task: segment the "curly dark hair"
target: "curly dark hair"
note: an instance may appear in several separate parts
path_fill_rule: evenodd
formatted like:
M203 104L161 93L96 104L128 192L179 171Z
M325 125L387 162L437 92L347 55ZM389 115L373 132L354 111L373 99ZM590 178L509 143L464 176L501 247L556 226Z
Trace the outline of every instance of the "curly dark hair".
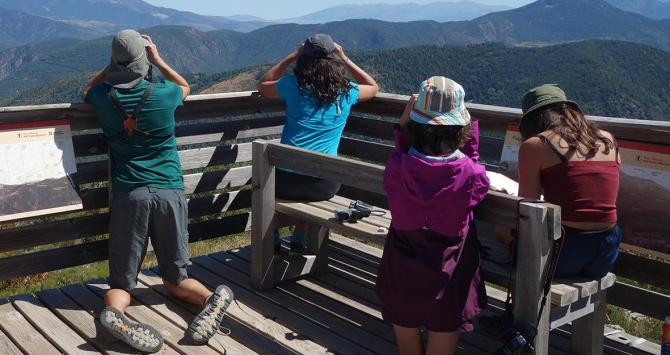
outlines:
M337 102L339 95L348 95L351 84L347 76L346 69L343 63L336 59L307 57L303 55L298 58L294 71L296 77L299 90L304 94L315 99L319 107L328 104Z
M413 147L426 155L438 156L445 154L445 147L452 151L454 151L462 147L466 142L472 138L472 128L471 124L464 126L445 126L439 125L421 124L410 120L407 126L407 131L410 142Z
M558 103L524 117L521 122L520 129L523 141L546 131L551 131L561 137L567 144L570 151L577 151L582 155L588 157L593 156L600 150L598 142L602 142L605 146L605 154L608 154L610 150L614 148L614 142L609 138L602 134L595 123L585 118L584 114L578 110L573 105L566 103Z

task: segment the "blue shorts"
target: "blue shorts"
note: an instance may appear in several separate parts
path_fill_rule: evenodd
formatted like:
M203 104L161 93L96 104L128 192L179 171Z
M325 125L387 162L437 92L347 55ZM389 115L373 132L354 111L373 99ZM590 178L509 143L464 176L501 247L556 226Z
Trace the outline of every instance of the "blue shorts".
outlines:
M587 231L565 227L565 239L556 272L556 277L562 278L581 277L592 279L598 279L604 277L613 267L618 257L619 251L619 245L622 239L622 232L617 224L610 229L601 231Z

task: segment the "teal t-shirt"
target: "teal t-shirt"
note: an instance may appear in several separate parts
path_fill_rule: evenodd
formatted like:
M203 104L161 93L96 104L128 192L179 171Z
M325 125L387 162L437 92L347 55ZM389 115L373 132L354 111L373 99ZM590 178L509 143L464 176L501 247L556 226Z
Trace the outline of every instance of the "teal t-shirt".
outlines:
M282 134L281 143L331 155L337 155L340 139L352 106L357 103L359 95L359 86L352 81L348 94L341 94L336 103L326 104L321 107L317 105L316 100L300 92L295 75L289 75L281 78L277 83L278 94L286 103L286 120Z
M176 109L183 104L182 89L173 82L164 81L156 84L137 120L137 129L164 138L148 138L137 135L128 136L124 135L120 138L109 140L109 152L111 164L112 188L116 191L128 191L141 187L151 187L161 189L184 189L182 170L176 146L176 139L173 133L175 128L174 114ZM96 85L87 93L86 101L94 105L105 138L113 138L123 131L123 117L109 96L109 87L105 85ZM133 89L117 89L117 96L129 114L135 109L149 83L145 80Z

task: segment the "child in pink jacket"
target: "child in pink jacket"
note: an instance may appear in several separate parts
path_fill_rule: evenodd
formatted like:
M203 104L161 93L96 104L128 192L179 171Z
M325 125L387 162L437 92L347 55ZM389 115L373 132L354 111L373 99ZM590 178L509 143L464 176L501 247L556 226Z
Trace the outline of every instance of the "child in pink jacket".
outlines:
M473 222L473 208L484 199L490 185L484 167L478 163L478 121L472 121L464 103L464 90L459 84L445 77L433 77L422 83L419 95L411 98L395 130L396 149L387 162L384 181L392 217L391 227L387 237L376 286L377 292L383 304L383 318L393 324L400 352L404 354L424 353L419 330L424 326L429 332L426 354L449 354L455 351L460 331L472 331L472 320L486 304L484 283L480 275L479 244Z

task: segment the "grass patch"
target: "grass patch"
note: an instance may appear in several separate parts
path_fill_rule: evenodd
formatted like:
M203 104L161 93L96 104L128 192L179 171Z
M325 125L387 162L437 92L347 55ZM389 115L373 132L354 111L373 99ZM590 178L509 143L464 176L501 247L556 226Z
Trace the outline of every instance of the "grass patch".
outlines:
M2 282L0 282L0 297L5 298L13 295L32 294L44 290L62 287L68 285L96 279L102 279L108 276L108 261L102 261L80 266L34 275L23 277ZM192 257L210 254L217 252L240 248L250 244L250 233L249 232L227 236L190 244L189 249ZM157 261L154 252L148 252L145 259L142 267L147 268L157 266Z
M657 319L648 317L641 315L636 315L625 309L611 305L607 305L606 312L606 323L620 326L629 334L644 338L655 343L659 343L662 329L663 322Z

